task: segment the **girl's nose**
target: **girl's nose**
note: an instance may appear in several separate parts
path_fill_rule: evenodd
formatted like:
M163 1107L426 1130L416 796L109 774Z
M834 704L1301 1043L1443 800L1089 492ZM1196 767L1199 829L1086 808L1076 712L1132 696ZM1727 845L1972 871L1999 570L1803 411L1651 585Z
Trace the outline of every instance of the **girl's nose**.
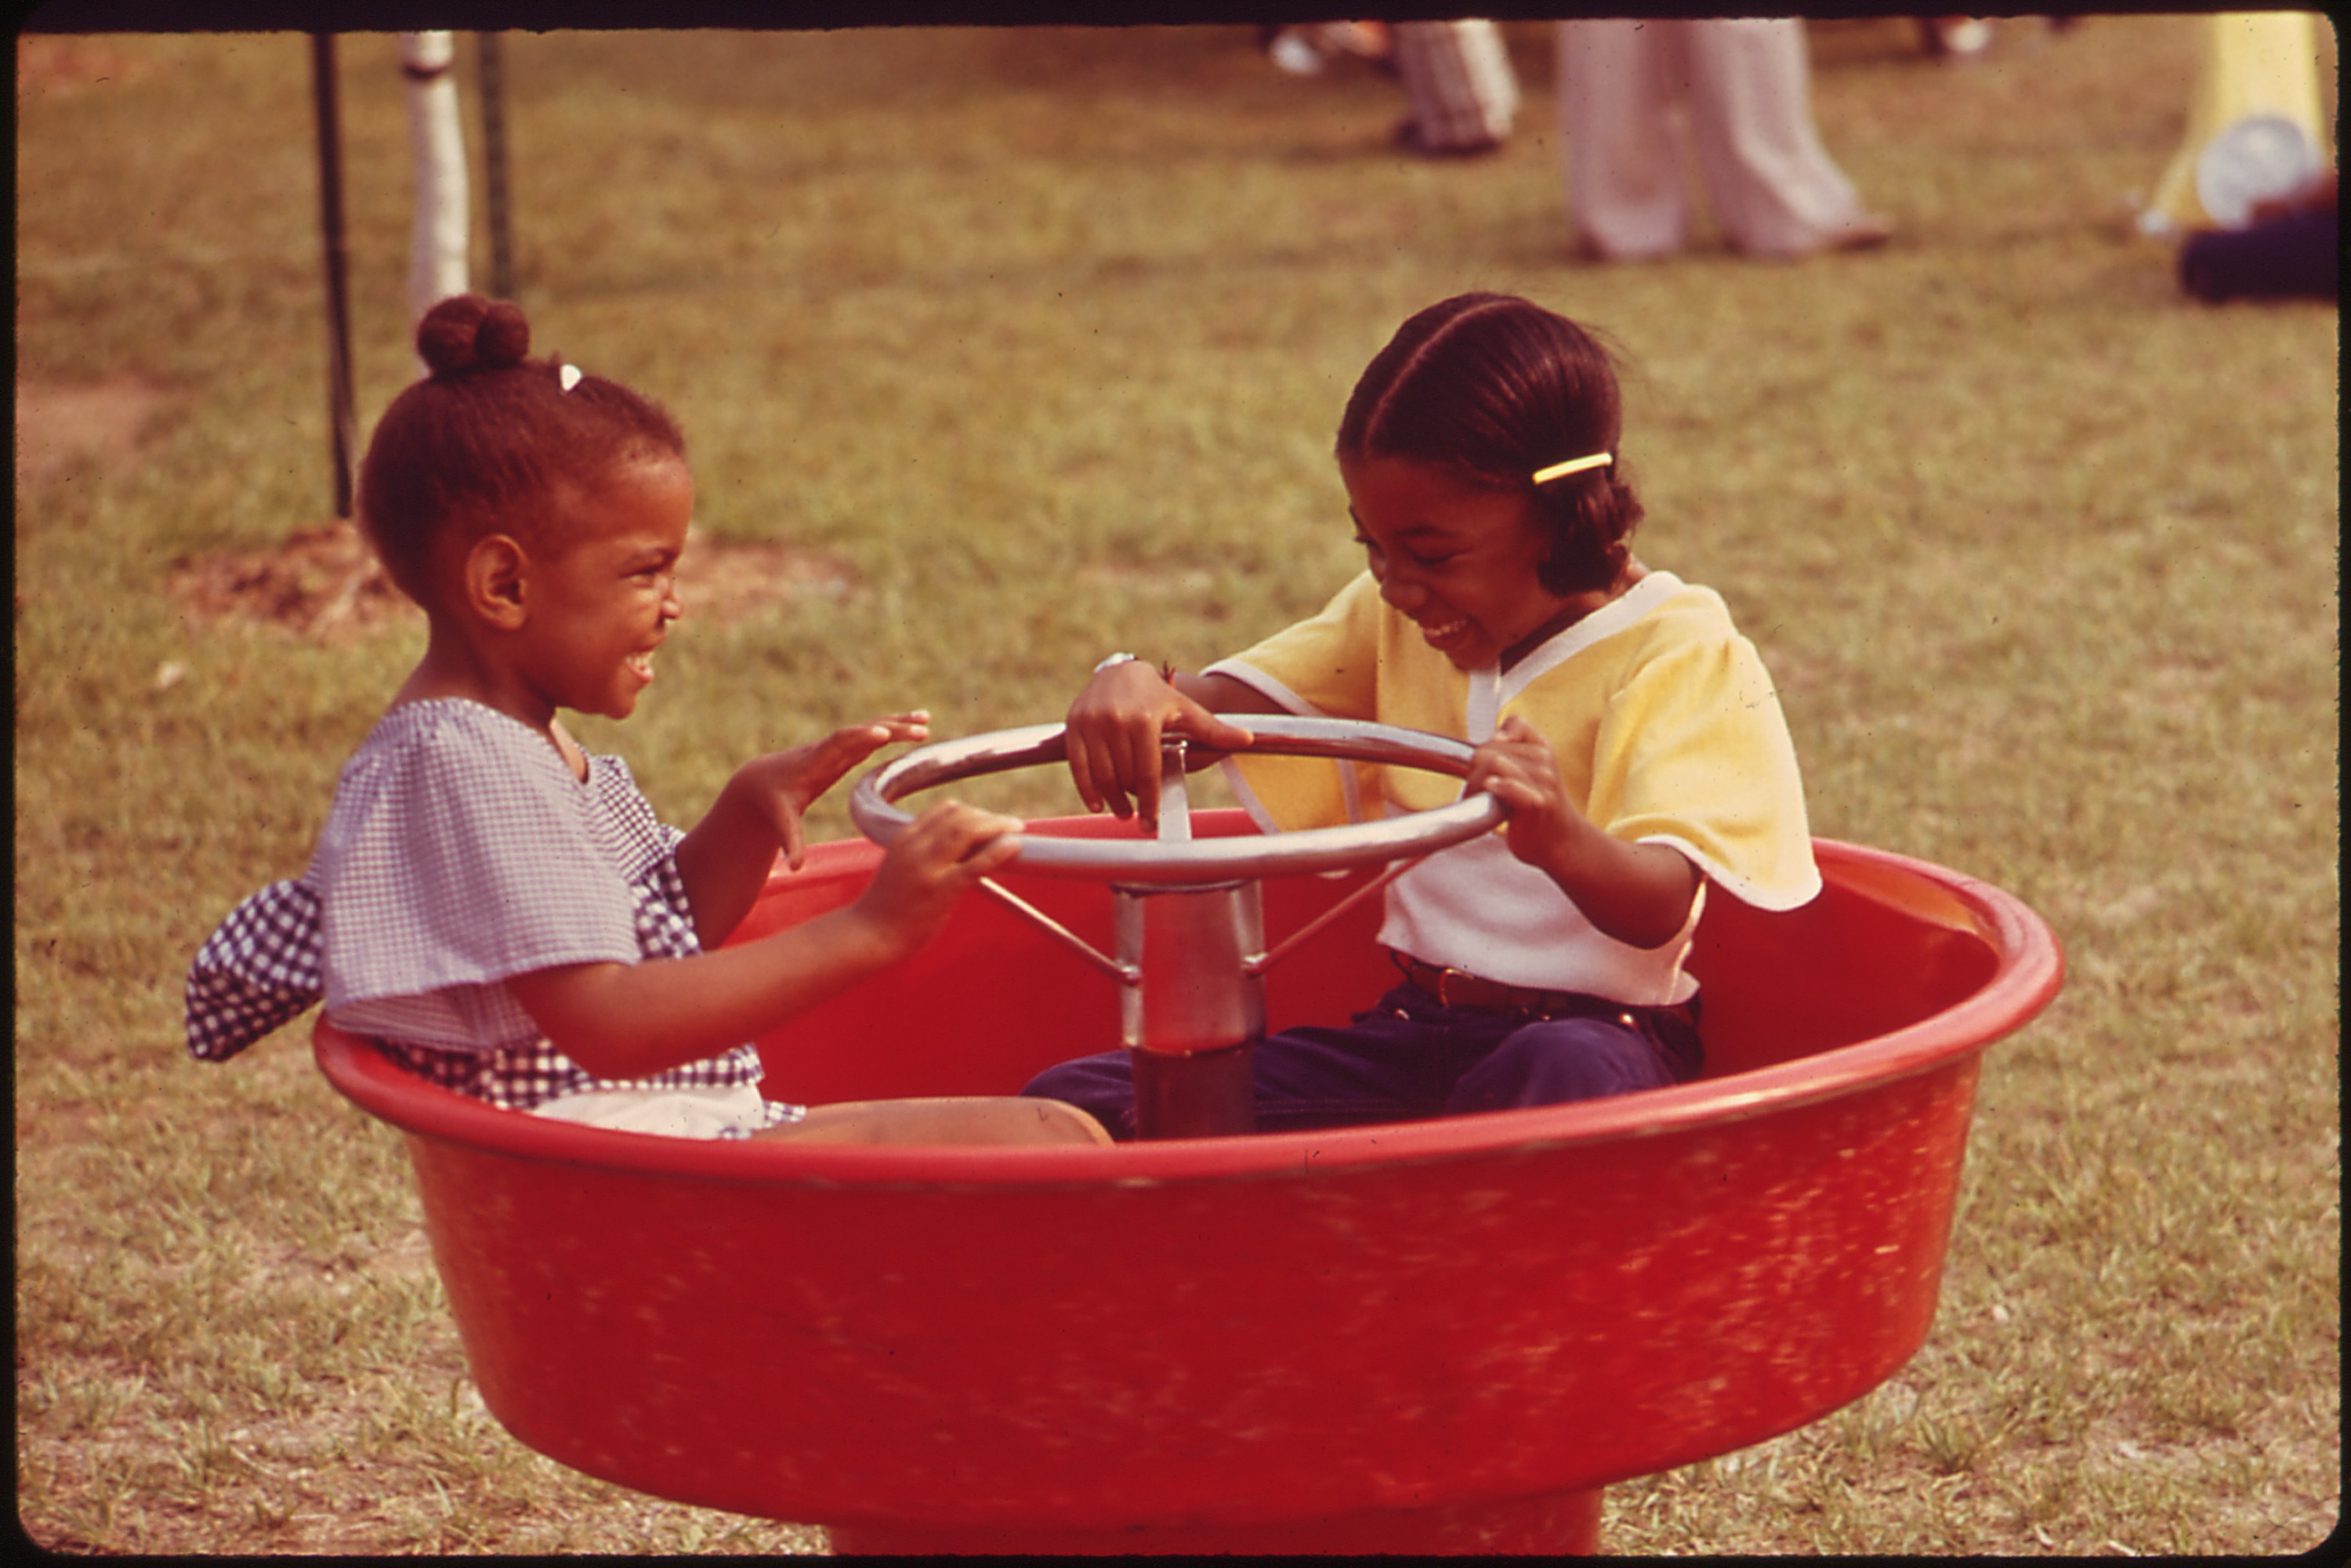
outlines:
M1426 599L1425 590L1407 574L1397 572L1392 569L1377 575L1380 594L1388 604L1403 612L1409 613Z
M676 579L674 573L665 578L665 586L659 609L660 615L665 622L676 621L682 617L683 606L677 591Z

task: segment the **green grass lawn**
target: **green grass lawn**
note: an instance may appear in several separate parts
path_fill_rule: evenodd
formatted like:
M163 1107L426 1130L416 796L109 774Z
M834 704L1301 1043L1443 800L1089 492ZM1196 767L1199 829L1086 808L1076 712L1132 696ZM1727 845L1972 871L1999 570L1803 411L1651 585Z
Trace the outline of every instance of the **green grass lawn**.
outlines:
M1989 1057L1940 1316L1924 1352L1883 1389L1811 1427L1739 1455L1611 1489L1604 1540L1619 1552L2273 1553L2314 1547L2339 1519L2337 311L2323 305L2199 307L2127 223L2183 132L2195 25L2102 17L2063 37L2016 22L1988 62L1936 68L1899 19L1813 28L1823 136L1899 240L1872 255L1761 265L1715 251L1614 270L1576 261L1560 193L1547 28L1510 29L1529 102L1510 148L1480 162L1416 163L1387 151L1401 94L1368 69L1283 78L1241 28L509 36L506 47L521 296L547 348L664 397L688 429L706 540L792 547L845 585L683 622L637 719L584 727L675 821L692 821L738 760L881 709L927 705L943 736L1057 717L1093 660L1118 647L1195 664L1311 611L1357 564L1328 445L1353 378L1406 313L1467 287L1519 291L1612 331L1632 356L1625 455L1648 505L1643 559L1720 588L1781 682L1819 832L1946 862L2015 891L2059 928L2072 966L2060 1000ZM16 521L16 1445L20 1521L42 1545L98 1552L821 1551L822 1532L662 1503L569 1473L516 1445L482 1409L433 1273L398 1137L333 1094L293 1028L225 1069L190 1063L179 1036L180 980L193 946L239 896L304 865L340 767L421 649L413 617L325 638L187 612L173 570L329 520L325 354L307 45L289 34L22 42L16 163L19 417L94 389L139 416L111 438L88 421L19 454ZM361 433L406 380L407 135L389 38L341 49ZM1005 789L1019 810L1073 810L1065 783L1040 773Z

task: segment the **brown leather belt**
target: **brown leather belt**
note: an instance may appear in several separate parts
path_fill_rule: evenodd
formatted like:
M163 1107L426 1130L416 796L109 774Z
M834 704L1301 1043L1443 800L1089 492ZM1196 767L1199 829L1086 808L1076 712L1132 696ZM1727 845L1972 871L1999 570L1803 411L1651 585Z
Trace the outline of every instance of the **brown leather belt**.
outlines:
M1627 1026L1635 1023L1634 1008L1586 994L1515 987L1449 967L1431 965L1401 951L1391 949L1392 959L1405 977L1441 1004L1492 1011L1522 1011L1554 1014L1573 1013L1604 1017L1616 1013Z

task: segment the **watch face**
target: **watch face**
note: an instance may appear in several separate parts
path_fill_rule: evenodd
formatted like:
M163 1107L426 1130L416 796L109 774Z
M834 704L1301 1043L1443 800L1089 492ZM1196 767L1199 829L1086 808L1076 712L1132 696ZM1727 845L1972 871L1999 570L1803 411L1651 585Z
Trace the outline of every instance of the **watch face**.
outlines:
M2246 224L2256 203L2287 195L2308 182L2318 171L2317 152L2309 137L2293 120L2278 114L2252 114L2237 119L2210 139L2198 160L2195 183L2199 202L2213 222L2231 228Z

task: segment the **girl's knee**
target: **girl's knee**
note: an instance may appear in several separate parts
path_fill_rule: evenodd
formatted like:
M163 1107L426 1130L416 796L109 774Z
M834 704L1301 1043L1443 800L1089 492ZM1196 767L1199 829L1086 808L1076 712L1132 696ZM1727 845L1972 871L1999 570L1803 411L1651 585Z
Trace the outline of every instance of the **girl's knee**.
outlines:
M1021 1097L1007 1099L1003 1103L1034 1119L1034 1125L1027 1127L1025 1134L1011 1141L1024 1143L1108 1145L1115 1141L1111 1133L1098 1119L1077 1106L1050 1099Z
M1123 1136L1132 1136L1134 1091L1127 1051L1122 1051L1061 1062L1039 1073L1020 1091L1022 1099L1064 1103Z

